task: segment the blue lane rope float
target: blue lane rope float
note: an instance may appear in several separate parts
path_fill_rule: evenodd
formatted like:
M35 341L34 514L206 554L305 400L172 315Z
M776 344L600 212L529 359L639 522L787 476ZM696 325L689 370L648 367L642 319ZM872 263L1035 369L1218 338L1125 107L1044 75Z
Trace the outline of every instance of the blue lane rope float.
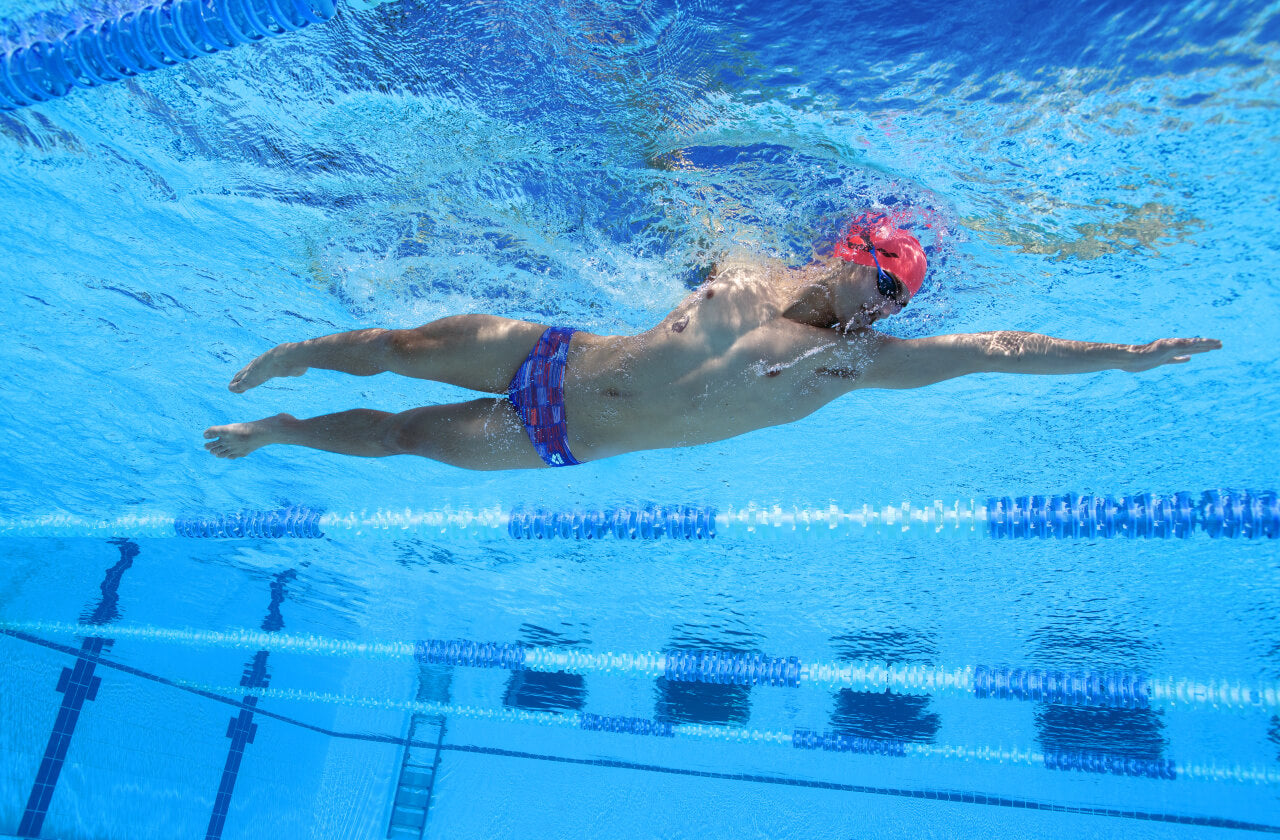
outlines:
M273 511L254 511L208 517L183 517L173 520L173 529L176 536L188 538L216 538L220 539L239 538L274 539L288 538L305 539L317 539L324 536L320 528L321 511L299 507L291 507Z
M651 505L554 509L492 506L478 510L392 511L338 513L303 507L191 516L133 515L106 520L64 514L0 519L0 536L132 538L250 539L393 538L513 540L597 540L658 541L925 536L1001 539L1187 539L1198 533L1214 539L1275 539L1280 536L1280 499L1275 491L1206 490L1197 498L1191 494L1080 495L991 497L982 505L973 500L912 505L808 508L751 505L721 509L713 506Z
M336 15L335 0L165 0L113 19L87 24L53 41L37 41L0 56L0 110L11 110L65 96L75 89L95 87L190 61L199 57L325 22Z
M1280 772L1267 766L1218 763L1214 761L1177 761L1167 758L1150 758L1010 746L958 745L853 736L837 732L796 729L790 731L691 723L679 723L624 716L574 712L551 712L374 698L294 689L252 689L241 686L215 686L179 680L177 684L215 694L243 697L251 692L262 700L307 702L409 712L499 723L509 723L617 734L718 742L751 743L796 749L893 758L947 760L1036 767L1051 770L1138 777L1168 781L1189 780L1280 785Z
M1130 670L1069 669L941 665L865 660L820 661L723 650L678 650L618 653L456 639L429 639L413 641L354 641L244 629L213 631L136 626L0 621L0 632L142 640L166 644L379 660L414 660L421 664L550 673L627 675L647 679L662 677L673 682L836 690L1031 702L1080 707L1157 710L1180 707L1280 714L1280 683L1150 676Z

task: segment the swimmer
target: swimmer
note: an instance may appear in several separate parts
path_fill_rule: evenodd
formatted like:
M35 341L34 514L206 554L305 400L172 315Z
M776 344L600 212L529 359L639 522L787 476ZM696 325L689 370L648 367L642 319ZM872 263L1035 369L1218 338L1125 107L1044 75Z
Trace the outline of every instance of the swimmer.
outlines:
M290 444L361 457L411 454L474 470L528 469L591 462L634 451L699 445L798 420L854 389L908 389L974 373L1083 374L1109 370L1136 372L1189 361L1192 355L1220 348L1220 341L1201 338L1168 338L1138 345L1079 342L1008 330L899 340L871 328L877 322L902 310L923 285L927 261L918 240L881 216L866 214L855 219L829 258L796 270L756 260L726 260L654 328L635 336L604 335L488 315L454 315L414 329L365 329L276 346L251 362L231 379L230 390L240 394L277 377L299 376L315 367L364 377L385 372L446 383L495 396L392 413L360 408L299 421L289 414L208 428L205 448L220 458L240 458L267 444Z

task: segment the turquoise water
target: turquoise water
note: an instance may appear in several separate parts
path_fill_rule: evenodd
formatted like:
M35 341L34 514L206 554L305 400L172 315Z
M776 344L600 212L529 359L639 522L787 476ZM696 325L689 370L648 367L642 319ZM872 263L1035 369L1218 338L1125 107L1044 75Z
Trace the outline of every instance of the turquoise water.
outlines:
M1002 495L1277 487L1277 284L1277 9L1263 4L954 7L633 3L435 5L399 0L271 41L0 117L0 268L6 285L0 516L178 514L300 504L337 511L638 503L839 507ZM311 543L137 541L110 622L126 628L256 629L277 612L282 632L360 641L460 638L624 651L711 647L820 659L1121 669L1196 679L1280 679L1278 552L1267 542L956 543L548 545L329 540ZM1082 340L1140 342L1175 334L1220 337L1225 349L1176 368L1064 378L973 376L914 392L856 392L801 422L702 447L631 455L572 469L481 475L406 457L366 461L278 446L226 463L201 449L204 427L286 411L302 417L360 406L391 410L470 397L436 383L313 372L235 396L224 385L245 362L276 343L367 326L410 327L446 315L478 311L621 334L651 327L692 287L716 255L745 248L803 265L852 211L871 204L913 214L932 263L924 291L884 329L902 337L1011 328ZM979 762L917 761L605 734L455 717L446 720L444 743L615 763L604 767L445 749L433 794L427 836L891 836L1193 834L1227 829L622 768L629 764L898 790L950 790L1057 805L1280 825L1276 785L1130 779ZM941 744L1083 749L1278 769L1280 721L1263 714L1177 708L1142 714L1083 714L1043 704L856 696L765 687L687 695L654 680L600 674L513 687L510 673L461 669L423 676L413 664L270 652L271 687L405 702L446 678L451 705L718 721L771 730L848 728ZM100 669L102 689L82 714L42 837L188 836L205 829L223 768L231 706L123 672ZM225 837L385 837L401 761L400 745L326 735L261 715L232 800ZM103 601L104 572L131 549L99 540L3 540L0 615L6 622L80 622ZM75 656L5 636L0 833L15 833L59 703L58 674ZM253 652L120 638L105 657L166 679L234 687ZM265 698L259 707L337 733L405 737L405 712ZM130 6L4 2L0 34L16 45Z

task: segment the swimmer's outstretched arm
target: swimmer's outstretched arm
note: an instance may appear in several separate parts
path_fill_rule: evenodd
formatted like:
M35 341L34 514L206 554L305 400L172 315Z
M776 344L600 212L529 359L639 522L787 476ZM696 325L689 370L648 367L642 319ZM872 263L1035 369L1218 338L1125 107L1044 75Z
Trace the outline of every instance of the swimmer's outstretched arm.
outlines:
M1204 338L1167 338L1140 345L1071 341L1033 333L1010 331L983 332L904 340L876 334L870 352L872 362L865 367L859 383L862 387L885 388L914 388L969 374L988 372L1052 375L1082 374L1108 370L1143 371L1163 365L1186 363L1192 355L1219 349L1222 342Z

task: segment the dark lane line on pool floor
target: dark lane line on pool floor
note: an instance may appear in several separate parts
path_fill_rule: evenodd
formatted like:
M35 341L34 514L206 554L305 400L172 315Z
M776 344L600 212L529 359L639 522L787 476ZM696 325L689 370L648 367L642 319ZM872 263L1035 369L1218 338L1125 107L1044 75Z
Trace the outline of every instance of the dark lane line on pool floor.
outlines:
M259 697L247 694L240 712L230 720L226 734L231 741L205 836L207 840L221 840L244 753L248 745L253 743L258 728L253 719ZM285 584L297 577L296 571L290 569L275 576L270 586L271 596L267 614L261 625L261 630L270 633L277 632L285 625L279 608L285 597ZM269 651L260 649L247 664L241 678L241 686L248 688L267 688L270 678L267 668Z
M62 669L56 689L63 697L35 779L32 785L18 830L20 837L38 837L52 801L84 704L96 699L101 680L94 672L97 664L110 665L99 657L115 643L112 639L98 636L83 639L80 649L64 648L77 659L73 667ZM86 624L108 624L118 618L118 588L124 574L131 566L139 551L137 544L129 540L117 540L112 543L120 550L120 559L106 571L101 587L102 598L91 614L81 618Z

